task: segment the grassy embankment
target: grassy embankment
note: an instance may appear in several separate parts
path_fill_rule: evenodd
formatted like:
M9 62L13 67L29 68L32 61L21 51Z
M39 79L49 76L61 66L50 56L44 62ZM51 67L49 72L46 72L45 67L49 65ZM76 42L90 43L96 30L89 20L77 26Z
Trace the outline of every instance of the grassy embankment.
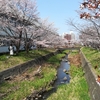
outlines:
M84 73L82 69L81 64L80 66L76 66L76 65L71 63L70 68L70 75L71 79L69 84L61 85L60 85L55 93L51 94L47 100L90 100L90 96L89 94L88 87L85 77L84 78ZM70 55L70 57L72 57L78 54L78 53L76 50L74 53L73 51ZM75 59L74 57L73 61Z
M96 50L92 48L87 47L83 47L82 50L82 51L85 55L88 61L91 63L93 72L97 75L100 75L100 51Z
M63 54L58 54L50 58L46 64L41 65L42 67L42 71L40 75L38 76L34 76L33 78L33 74L36 69L37 68L32 68L27 71L28 72L23 73L23 75L19 75L14 78L11 80L5 82L1 84L0 85L0 95L4 95L5 96L1 99L0 100L21 100L28 96L35 90L39 90L40 88L45 86L46 84L52 82L50 81L54 79L57 72L56 69L57 65L58 67L60 63L59 62L64 55L65 57L65 53L61 53ZM47 89L50 89L50 87L47 87Z
M8 68L10 68L14 66L25 62L38 57L42 56L51 52L56 51L53 49L49 50L51 49L47 50L49 49L45 50L47 49L42 49L40 50L33 50L29 51L28 55L25 51L19 52L19 54L17 55L9 56L9 54L6 54L0 55L0 71L4 70Z

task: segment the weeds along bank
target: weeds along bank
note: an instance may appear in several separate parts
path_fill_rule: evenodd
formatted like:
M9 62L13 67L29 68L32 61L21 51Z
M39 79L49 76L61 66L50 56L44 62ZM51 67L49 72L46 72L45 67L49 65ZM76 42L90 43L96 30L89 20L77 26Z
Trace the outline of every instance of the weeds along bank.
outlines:
M10 66L10 68L8 67L9 68L5 67L6 66L8 66L8 65L6 62L6 65L5 66L4 67L3 63L5 63L6 60L2 61L1 60L2 64L1 65L3 65L3 66L1 66L0 67L4 68L6 70L1 71L0 74L0 83L1 83L6 79L10 78L15 75L21 74L21 73L29 68L34 67L37 65L44 63L42 62L47 62L45 61L51 57L51 56L56 55L56 54L61 52L61 50L56 50L55 52L47 53L47 51L45 50L41 50L37 51L37 50L33 52L35 53L32 53L24 55L25 53L26 52L22 52L21 51L22 55L18 56L17 57L19 60L23 60L20 58L24 57L22 58L27 57L24 59L29 59L27 60L20 64L21 63L17 63L17 66L15 63L15 66ZM18 62L17 61L16 56L12 56L14 57L10 57L12 58L7 60L11 62L8 63L14 62ZM12 61L10 60L13 59ZM34 56L35 54L35 58ZM29 60L30 59L32 60Z
M89 88L86 80L84 74L83 70L81 66L80 56L78 51L76 50L73 51L73 49L69 56L68 59L69 57L70 65L70 75L71 79L69 84L66 84L58 86L57 90L46 99L48 100L90 100Z
M35 74L38 69L39 69L40 65L36 66L38 67L31 68L24 73L20 75L13 77L9 80L5 81L4 83L0 84L0 100L25 100L26 97L29 97L30 94L37 90L41 89L43 87L47 90L51 89L52 88L52 84L50 87L49 83L53 80L55 79L57 72L57 70L56 70L59 65L62 58L63 57L65 56L67 52L70 52L67 50L54 56L50 57L50 59L48 59L47 63L41 64L40 74ZM81 100L90 100L89 94L88 87L87 83L84 77L84 73L81 67L79 60L80 60L79 57L78 51L71 51L73 52L69 55L70 65L71 65L70 69L70 73L71 79L70 83L65 85L61 85L58 87L56 92L50 95L50 97L46 100L74 100L72 99ZM74 62L78 61L77 62L77 63Z
M80 50L84 53L84 54L86 58L88 61L89 62L90 62L92 66L91 67L96 76L99 75L100 75L100 51L97 50L92 48L84 47Z
M47 63L41 64L41 68L40 65L36 66L37 67L32 67L26 71L21 74L12 77L7 79L6 81L1 84L0 85L0 100L22 100L26 98L27 97L28 97L33 93L35 93L33 92L42 88L46 88L44 89L48 90L53 86L50 86L51 81L55 79L57 72L56 68L59 66L61 58L65 56L65 52L61 52L63 53L55 55L51 57L49 57L51 58L47 60ZM39 70L39 73L36 72Z
M92 48L84 47L81 49L81 53L79 54L81 54L82 66L85 72L85 76L87 81L89 85L89 89L91 97L91 100L100 100L100 85L98 85L96 79L98 79L98 77L96 76L100 75L100 62L99 64L100 60L100 51L94 49Z
M18 52L20 53L18 55L14 54L13 56L10 56L8 52L8 54L4 53L6 54L0 54L0 72L6 69L11 68L14 66L21 64L22 64L33 59L40 58L38 57L44 56L50 53L55 52L57 51L54 49L48 49L50 50L46 49L40 49L38 50L33 50L29 51L28 55L25 51Z

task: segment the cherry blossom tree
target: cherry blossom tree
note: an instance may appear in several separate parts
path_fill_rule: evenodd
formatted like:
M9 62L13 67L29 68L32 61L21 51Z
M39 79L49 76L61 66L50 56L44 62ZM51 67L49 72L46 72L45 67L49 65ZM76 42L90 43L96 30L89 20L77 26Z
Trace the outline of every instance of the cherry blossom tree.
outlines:
M95 44L98 48L98 46L100 43L100 0L85 0L84 2L83 0L83 4L82 2L80 6L81 11L80 16L81 19L84 19L90 22L91 22L93 30L92 32L92 34L95 29L94 35L92 36L96 36L96 40L95 38L93 38L94 42L93 40L94 43L92 44Z
M38 14L35 0L34 2L32 2L29 0L5 0L1 2L0 5L0 25L3 25L0 27L2 31L4 31L7 35L11 37L11 40L14 44L16 48L17 53L18 53L21 45L21 41L25 40L24 44L25 46L26 48L27 46L27 42L29 45L29 40L28 38L30 37L27 37L28 31L30 30L29 26L35 26L33 27L37 26L33 23L36 22L37 22L38 18ZM27 48L26 50L28 50Z
M15 45L17 52L15 53L18 53L21 45L23 44L28 54L29 49L32 45L34 41L34 40L39 41L41 40L42 41L44 40L49 43L53 45L57 45L61 44L61 40L62 41L59 36L57 30L58 32L58 27L57 29L54 25L54 23L49 22L48 19L40 20L38 16L38 13L36 3L35 1L33 2L29 0L3 0L0 4L0 29L5 32L11 41Z
M40 37L43 39L49 38L47 37L53 34L57 33L58 29L58 28L55 27L53 22L49 22L48 18L44 19L42 19L40 20L41 26L40 30L37 30L37 34L40 40ZM39 34L38 35L38 33L39 33Z
M100 0L84 0L83 3L82 2L80 6L81 10L85 10L86 8L86 11L85 11L80 14L80 18L87 18L85 19L90 18L100 18Z
M58 28L55 27L53 22L49 22L48 18L45 19L40 19L40 22L41 28L40 28L37 30L32 33L34 33L33 37L33 41L34 40L38 41L35 43L39 44L39 43L42 44L41 43L43 44L43 43L47 43L51 45L52 43L53 38L57 37L55 36L58 35L58 31L57 33L58 29ZM44 41L45 39L45 42ZM41 40L41 42L42 43L40 42ZM46 45L47 44L45 44L45 45Z
M80 11L78 11L79 15L80 15L80 19L82 19L82 21L85 21L85 24L74 23L74 22L73 20L69 20L68 19L67 24L71 26L77 31L81 34L82 34L83 38L83 40L86 44L87 41L87 43L91 41L91 44L93 44L97 45L99 41L99 45L100 43L99 39L100 41L100 0L83 0L83 1L80 5Z

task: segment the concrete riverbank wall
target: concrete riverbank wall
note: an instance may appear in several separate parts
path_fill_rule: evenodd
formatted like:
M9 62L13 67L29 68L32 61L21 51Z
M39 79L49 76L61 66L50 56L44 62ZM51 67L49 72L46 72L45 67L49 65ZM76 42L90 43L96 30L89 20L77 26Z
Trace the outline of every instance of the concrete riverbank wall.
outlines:
M37 65L41 64L52 56L57 54L61 52L62 52L62 51L67 49L68 50L77 50L75 49L79 50L81 48L77 47L72 47L74 48L69 48L59 49L54 52L51 53L44 56L42 56L38 58L31 60L22 64L16 65L18 66L13 66L13 67L0 72L0 82L1 84L4 80L5 82L5 79L8 79L13 76L16 75L20 74L29 68L33 67ZM4 52L1 53L4 54Z
M20 64L11 68L5 70L0 72L0 82L1 84L4 80L5 82L5 78L6 80L8 77L8 79L13 76L16 75L20 74L28 69L32 67L36 67L34 66L41 64L51 57L52 56L57 54L63 51L64 50L58 50L56 51L51 53L44 56L42 56L38 58L31 60L22 64Z
M82 52L83 51L80 51L81 59L83 70L84 70L86 79L89 86L90 96L91 96L91 100L100 100L100 86L97 84L96 79L96 75L93 73L91 63L89 62L88 61Z

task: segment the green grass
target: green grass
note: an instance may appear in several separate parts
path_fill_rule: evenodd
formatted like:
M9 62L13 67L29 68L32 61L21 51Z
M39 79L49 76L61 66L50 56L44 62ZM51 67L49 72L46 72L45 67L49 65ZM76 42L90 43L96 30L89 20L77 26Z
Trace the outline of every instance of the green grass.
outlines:
M44 76L42 78L36 77L34 79L30 80L26 80L20 81L16 80L12 81L7 81L1 84L0 85L0 93L7 93L7 97L6 95L2 100L21 100L30 95L34 90L38 90L42 87L43 87L47 84L51 82L51 80L52 80L54 79L57 72L56 69L56 62L58 66L58 62L60 65L59 61L64 54L58 54L54 56L49 59L49 61L48 59L49 64L47 64L47 66L42 67L42 73L40 73ZM32 74L34 70L34 68L32 68L28 70L27 73L28 75L28 73ZM50 59L52 58L53 61L56 57L57 59L55 62L51 63L50 64ZM46 89L50 89L50 87L49 87ZM20 76L19 77L20 79Z
M48 58L48 63L51 63L56 65L57 66L58 66L63 56L64 58L65 54L61 53L63 54L58 54L54 56L52 56L49 60Z
M88 61L91 63L92 67L93 70L96 75L99 75L100 73L100 51L90 48L86 47L84 47L83 46L82 51L85 55ZM99 67L96 69L93 68L97 65Z
M59 64L61 61L62 57L65 57L67 55L65 54L69 52L69 50L64 50L63 52L54 56L53 55L50 59L49 58L47 62L52 64L56 64L54 65L59 66Z
M79 52L78 50L72 50L70 54L72 56L73 56L80 53Z
M60 65L60 62L58 62L62 59L61 58L65 56L65 53L61 53L63 54L58 54L54 56L49 59L48 58L47 65L47 66L42 67L42 73L40 73L44 76L42 78L36 77L31 80L27 80L17 81L18 80L12 81L7 81L1 84L0 85L0 93L7 93L7 95L1 100L22 100L26 97L30 95L34 90L38 90L42 87L46 85L48 83L53 79L54 79L57 72L56 70L56 66ZM54 94L50 95L50 97L46 100L90 100L88 92L88 87L86 81L84 77L84 73L82 69L80 68L82 67L77 67L73 65L71 65L70 70L71 81L70 84L63 85L59 86L57 90ZM27 71L27 73L28 73L32 74L34 70L34 68L32 68ZM49 86L47 89L50 88ZM49 61L49 66L48 64Z
M18 55L10 56L8 55L10 54L6 54L0 55L0 71L4 70L8 68L10 68L14 66L25 62L38 57L42 56L54 51L52 48L52 50L50 49L51 50L42 49L40 50L35 50L29 51L28 55L25 51L19 52L19 54Z
M40 88L44 86L48 83L53 79L54 79L56 74L56 69L54 67L48 66L50 67L46 66L48 67L43 67L42 70L43 78L35 77L35 79L34 80L30 80L16 81L18 80L11 82L7 82L0 84L0 93L5 93L9 92L7 96L6 96L1 100L21 100L25 98L25 97L30 95L34 90L38 90Z
M82 67L78 67L74 65L71 64L70 69L70 74L71 80L69 84L60 85L57 89L57 91L49 96L47 99L48 100L90 100L89 88L88 87L86 80L84 76L84 71L83 73ZM72 51L71 56L75 56L73 55L77 54L77 52L73 52Z
M65 54L70 52L70 50L65 50L61 53L65 53Z
M71 82L69 84L61 85L60 85L55 93L51 94L49 98L46 100L90 100L90 96L88 92L88 86L86 80L87 79L85 79L83 74L84 74L81 67L80 68L73 65L71 67Z

